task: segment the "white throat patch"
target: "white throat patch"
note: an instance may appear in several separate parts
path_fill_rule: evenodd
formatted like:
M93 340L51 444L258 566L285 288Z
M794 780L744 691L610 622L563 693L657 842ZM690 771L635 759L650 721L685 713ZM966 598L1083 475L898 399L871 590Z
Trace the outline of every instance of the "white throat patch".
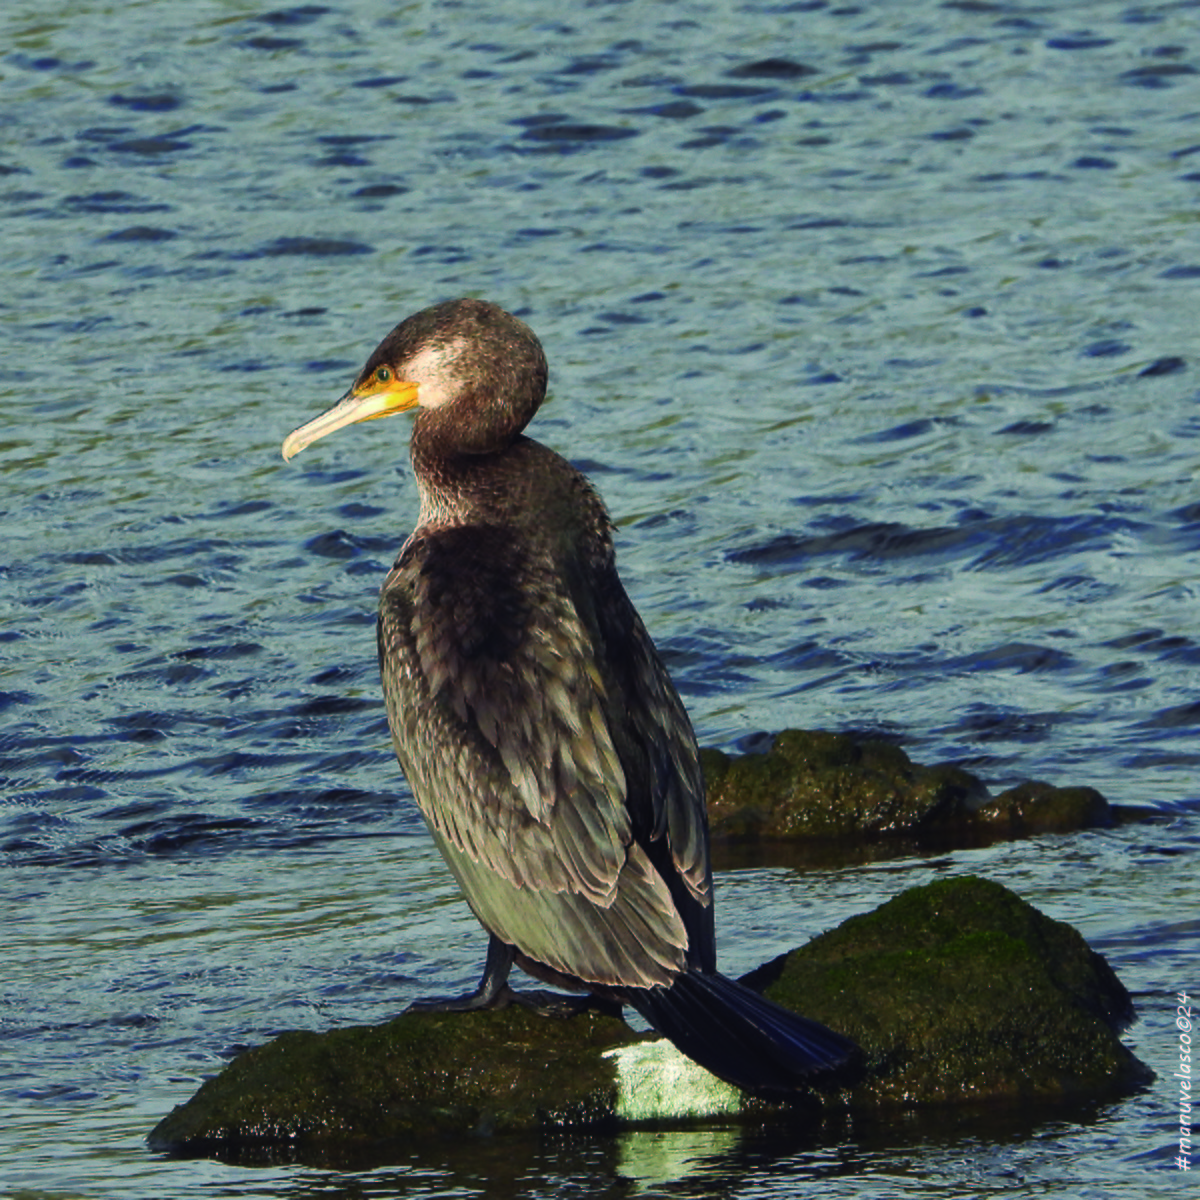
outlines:
M463 339L457 339L445 345L422 348L400 369L406 379L419 385L418 404L425 408L436 408L452 401L461 391L461 384L456 367L465 347Z

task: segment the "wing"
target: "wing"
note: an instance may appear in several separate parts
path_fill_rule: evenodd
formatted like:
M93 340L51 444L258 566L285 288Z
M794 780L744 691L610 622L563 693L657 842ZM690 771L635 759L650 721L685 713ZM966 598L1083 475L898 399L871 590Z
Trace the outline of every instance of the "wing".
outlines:
M696 966L715 971L712 890L705 786L693 727L667 669L619 579L611 558L597 566L587 594L596 597L594 622L607 649L604 659L618 676L608 690L619 697L622 721L611 723L618 733L629 782L626 803L637 839L668 882L690 934L690 947Z
M576 604L571 585L546 551L502 526L474 525L419 532L409 541L383 586L378 647L395 750L420 806L470 904L485 927L532 959L585 982L646 986L667 981L684 966L689 939L667 883L635 836L624 764L614 738L612 680L597 656L596 634Z

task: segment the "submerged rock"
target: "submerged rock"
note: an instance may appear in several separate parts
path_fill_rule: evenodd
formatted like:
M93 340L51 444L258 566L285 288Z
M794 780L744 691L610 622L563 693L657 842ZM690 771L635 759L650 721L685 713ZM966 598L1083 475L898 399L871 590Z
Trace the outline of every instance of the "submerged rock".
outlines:
M1042 782L1026 782L993 798L981 779L950 763L928 767L913 763L901 748L886 742L821 731L785 730L776 736L768 753L731 756L710 748L701 752L707 787L711 834L717 845L758 845L904 836L967 844L1046 832L1063 832L1114 823L1119 814L1096 789L1085 787L1056 788Z
M240 1056L155 1127L150 1145L170 1152L244 1157L281 1150L313 1162L356 1148L380 1162L431 1137L623 1126L693 1120L734 1120L766 1114L811 1123L831 1114L966 1102L1047 1100L1116 1095L1152 1077L1116 1036L1134 1014L1129 996L1106 963L1072 927L1050 920L997 884L967 876L913 889L759 969L746 979L775 999L857 1040L867 1056L865 1072L836 1091L810 1091L783 1108L750 1098L683 1058L670 1044L590 1009L569 1019L539 1016L519 1007L472 1014L409 1013L382 1026L285 1035Z

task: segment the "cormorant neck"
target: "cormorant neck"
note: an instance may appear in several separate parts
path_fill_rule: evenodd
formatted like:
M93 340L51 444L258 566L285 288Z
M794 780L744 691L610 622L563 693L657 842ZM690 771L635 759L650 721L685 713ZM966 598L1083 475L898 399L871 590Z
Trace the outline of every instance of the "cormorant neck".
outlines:
M511 519L515 508L522 506L529 481L522 478L521 462L528 457L528 450L538 445L520 434L513 435L495 449L464 449L456 431L453 440L446 438L436 422L426 420L415 422L410 446L412 465L421 495L420 524L453 524Z

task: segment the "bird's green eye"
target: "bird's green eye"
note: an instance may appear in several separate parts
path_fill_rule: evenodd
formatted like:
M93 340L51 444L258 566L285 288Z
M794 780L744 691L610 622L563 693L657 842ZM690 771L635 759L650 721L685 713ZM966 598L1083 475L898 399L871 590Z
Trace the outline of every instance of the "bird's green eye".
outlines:
M389 368L385 366L380 366L375 373L375 377L378 383L382 384L386 384L392 380L392 373Z

